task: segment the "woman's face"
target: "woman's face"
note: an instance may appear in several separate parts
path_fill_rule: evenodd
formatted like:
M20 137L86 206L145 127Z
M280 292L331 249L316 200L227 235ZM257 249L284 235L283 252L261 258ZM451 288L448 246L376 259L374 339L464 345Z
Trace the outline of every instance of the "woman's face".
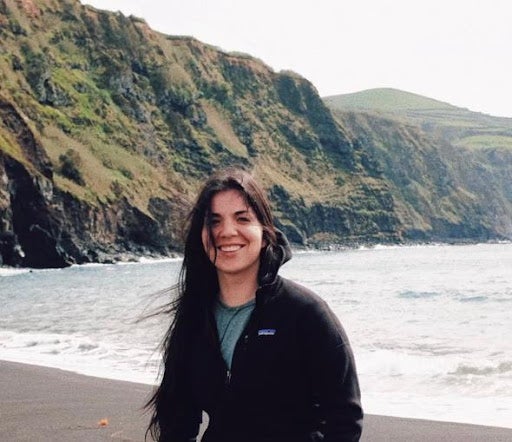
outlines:
M256 279L259 267L260 250L266 245L263 239L263 228L252 208L247 203L241 193L236 190L226 190L216 193L213 197L211 203L211 218L205 221L202 231L202 240L204 249L217 270L218 274L243 276ZM210 224L213 244L210 244L208 233L208 223Z

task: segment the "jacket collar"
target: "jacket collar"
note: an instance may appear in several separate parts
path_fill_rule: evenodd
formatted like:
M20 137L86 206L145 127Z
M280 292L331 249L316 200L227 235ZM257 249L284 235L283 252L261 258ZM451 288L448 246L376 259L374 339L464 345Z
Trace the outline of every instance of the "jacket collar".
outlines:
M278 273L281 266L291 259L292 255L290 245L284 233L276 229L277 244L273 246L267 246L262 252L260 264L260 268L258 277L259 281L259 288L256 294L256 301L257 305L265 302L271 295L276 293L282 283Z

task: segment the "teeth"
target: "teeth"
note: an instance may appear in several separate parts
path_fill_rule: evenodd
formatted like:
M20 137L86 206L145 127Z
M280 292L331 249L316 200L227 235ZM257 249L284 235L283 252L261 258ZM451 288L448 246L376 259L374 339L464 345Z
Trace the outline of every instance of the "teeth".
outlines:
M228 246L223 246L219 247L221 251L227 252L231 252L239 250L242 247L239 245L226 245Z

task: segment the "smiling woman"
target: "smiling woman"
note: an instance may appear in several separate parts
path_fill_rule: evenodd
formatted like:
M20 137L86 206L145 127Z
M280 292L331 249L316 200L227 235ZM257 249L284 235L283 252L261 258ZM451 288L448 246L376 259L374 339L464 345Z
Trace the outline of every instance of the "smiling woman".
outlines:
M219 299L227 305L239 305L253 298L257 288L257 276L261 251L267 242L263 239L263 227L253 210L248 204L241 192L237 190L225 190L214 195L211 202L211 209L207 215L202 233L204 247L210 259L216 268L220 287Z
M148 432L155 440L176 442L195 441L203 410L209 415L209 425L202 439L206 442L257 442L358 441L361 433L363 416L354 359L348 339L340 323L325 302L309 290L278 275L279 267L292 257L287 240L274 226L269 204L263 190L249 173L240 169L226 169L212 176L205 184L190 215L180 279L176 289L178 295L165 310L173 317L164 344L164 376L148 405L154 410Z

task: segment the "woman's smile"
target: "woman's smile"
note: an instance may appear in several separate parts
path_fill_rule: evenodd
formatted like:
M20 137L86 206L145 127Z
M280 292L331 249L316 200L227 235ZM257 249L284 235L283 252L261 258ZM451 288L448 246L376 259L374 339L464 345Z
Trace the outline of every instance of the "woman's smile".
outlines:
M253 210L239 191L235 190L224 190L214 195L212 199L210 213L204 224L202 234L202 240L205 251L217 270L218 274L224 276L231 275L244 276L256 280L259 267L260 253L265 243L263 239L263 228Z
M235 244L231 245L222 245L217 247L218 249L219 250L223 252L235 252L239 250L244 246L242 245Z

